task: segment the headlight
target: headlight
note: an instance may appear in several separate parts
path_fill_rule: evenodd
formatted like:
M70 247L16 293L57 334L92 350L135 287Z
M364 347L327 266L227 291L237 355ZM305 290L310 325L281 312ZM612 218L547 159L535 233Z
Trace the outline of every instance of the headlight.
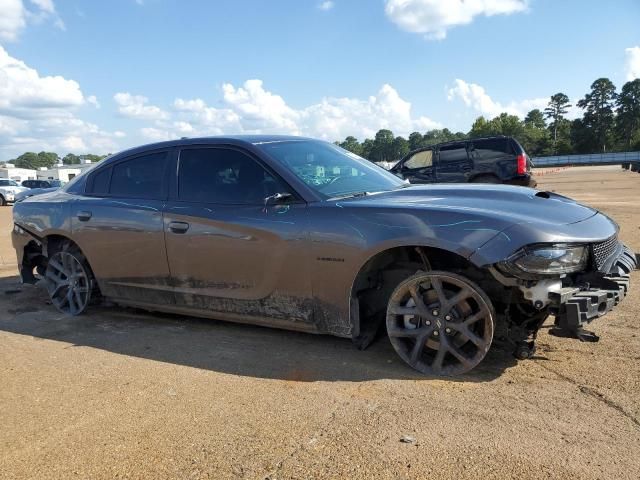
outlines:
M588 251L586 246L579 245L553 244L551 245L535 245L526 247L518 252L508 259L507 263L514 265L520 270L530 274L553 275L570 273L583 270L586 266L588 258Z

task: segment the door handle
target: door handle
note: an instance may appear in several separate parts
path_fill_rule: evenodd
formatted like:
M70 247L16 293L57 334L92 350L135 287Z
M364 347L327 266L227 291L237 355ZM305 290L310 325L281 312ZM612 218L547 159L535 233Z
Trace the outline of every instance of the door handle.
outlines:
M81 211L77 213L77 217L79 221L81 221L85 222L91 219L92 215L93 214L89 211Z
M181 234L183 234L187 232L189 228L189 224L184 222L171 221L168 225L169 230L174 233Z

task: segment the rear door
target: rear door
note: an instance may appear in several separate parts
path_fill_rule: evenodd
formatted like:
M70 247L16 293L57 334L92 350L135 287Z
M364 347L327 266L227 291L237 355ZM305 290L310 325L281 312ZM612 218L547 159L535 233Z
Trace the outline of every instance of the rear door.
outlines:
M224 314L226 318L260 323L283 324L291 329L301 322L308 326L312 319L312 296L307 237L307 205L296 196L294 191L261 161L244 150L228 146L184 147L180 152L177 167L177 178L165 214L165 230L168 258L178 306ZM277 193L289 193L293 195L286 203L269 205L267 198Z
M483 175L487 174L495 176L501 180L505 180L514 177L517 171L516 158L517 155L509 138L505 137L501 138L492 138L473 140L471 143L471 153L473 157L475 166L475 175Z
M85 193L71 204L71 217L73 238L86 256L98 280L102 294L112 298L151 304L174 304L164 239L163 212L168 190L168 166L173 150L158 150L129 157L96 169L88 177Z
M436 178L439 183L459 183L468 182L472 173L473 165L468 155L466 141L454 144L441 146L438 150L438 154L436 166Z
M402 163L394 173L398 173L404 178L408 180L412 183L432 183L436 181L435 178L433 162L433 149L426 149L414 153Z

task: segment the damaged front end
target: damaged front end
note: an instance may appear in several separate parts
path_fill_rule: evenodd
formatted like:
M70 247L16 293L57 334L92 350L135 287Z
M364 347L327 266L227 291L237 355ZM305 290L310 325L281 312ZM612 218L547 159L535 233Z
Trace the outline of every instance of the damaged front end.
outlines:
M548 315L554 315L555 321L550 333L559 336L579 339L583 341L598 341L598 336L584 328L590 322L607 314L628 294L630 283L630 272L637 268L637 259L633 252L621 242L616 234L603 241L586 244L545 244L531 245L521 248L507 259L494 265L490 270L495 278L503 285L512 287L518 294L520 310L529 311L526 315L514 315L512 303L507 310L506 315L510 340L516 345L516 357L529 358L535 351L535 340L537 332Z

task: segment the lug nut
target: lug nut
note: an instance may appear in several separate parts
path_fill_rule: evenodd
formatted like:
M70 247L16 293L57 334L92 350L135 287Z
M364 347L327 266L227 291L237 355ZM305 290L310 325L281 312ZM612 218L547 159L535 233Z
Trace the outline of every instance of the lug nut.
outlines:
M436 308L435 310L432 311L432 315L437 316L438 316L439 312Z
M449 334L451 333L451 328L448 328L448 326L445 330L446 333Z
M425 323L425 325L430 326L431 324L430 320L426 320Z
M439 334L439 333L437 330L433 332L434 337L435 336L438 336Z
M450 315L446 315L445 318L446 321L450 321L452 317Z

